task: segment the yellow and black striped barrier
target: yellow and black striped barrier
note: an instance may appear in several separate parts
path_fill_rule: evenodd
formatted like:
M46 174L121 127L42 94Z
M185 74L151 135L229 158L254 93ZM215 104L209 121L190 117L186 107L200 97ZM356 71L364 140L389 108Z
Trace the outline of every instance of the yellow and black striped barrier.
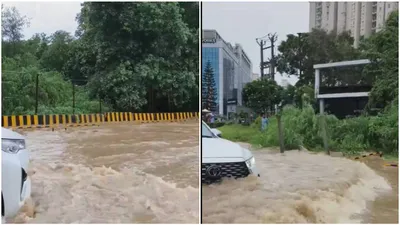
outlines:
M354 160L358 160L362 158L365 158L371 156L376 156L383 157L383 153L381 152L374 152L376 153L371 153L362 155L354 158ZM398 164L394 163L385 163L384 166L393 167L398 167Z
M199 112L186 112L164 113L142 113L120 112L109 112L111 113L97 114L62 115L20 115L2 116L2 127L9 128L16 128L20 129L29 128L52 128L62 126L62 127L85 126L96 126L103 123L124 122L137 122L141 123L156 122L178 122L195 119L199 119Z
M390 163L391 164L386 163L385 165L384 163L384 166L393 167L398 167L398 164Z
M377 156L382 157L383 155L383 153L379 152L374 152L376 153L371 153L362 155L354 158L356 160L361 158L365 158L369 156Z

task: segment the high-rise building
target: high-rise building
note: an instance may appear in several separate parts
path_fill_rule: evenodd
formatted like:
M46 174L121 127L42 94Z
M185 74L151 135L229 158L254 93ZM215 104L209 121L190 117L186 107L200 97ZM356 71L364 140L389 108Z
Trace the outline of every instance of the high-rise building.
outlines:
M324 29L329 32L332 31L339 33L345 31L349 31L354 39L354 46L358 47L361 37L367 37L383 28L386 20L393 11L398 10L398 2L310 2L310 14L309 27L310 31L314 28Z
M207 64L209 63L213 69L214 73L214 79L216 84L217 100L217 113L226 115L230 112L236 112L237 106L242 106L242 91L245 84L252 81L252 63L240 44L236 44L234 46L227 42L220 36L216 30L203 30L202 43L202 72L203 74Z

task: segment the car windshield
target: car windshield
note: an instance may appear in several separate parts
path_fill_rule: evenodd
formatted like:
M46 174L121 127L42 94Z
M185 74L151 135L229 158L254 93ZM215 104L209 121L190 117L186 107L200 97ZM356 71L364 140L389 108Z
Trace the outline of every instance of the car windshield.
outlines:
M207 125L203 122L202 123L202 137L209 138L214 138L215 136Z

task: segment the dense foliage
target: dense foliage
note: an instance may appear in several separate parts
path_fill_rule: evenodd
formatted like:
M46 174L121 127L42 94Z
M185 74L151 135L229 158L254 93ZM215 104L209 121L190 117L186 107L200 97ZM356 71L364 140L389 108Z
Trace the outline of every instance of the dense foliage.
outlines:
M324 115L329 145L332 150L353 153L368 150L379 150L398 156L398 11L391 14L382 30L363 40L358 48L352 47L353 41L348 33L337 35L319 30L314 30L309 33L297 35L288 35L287 40L283 41L279 47L278 66L279 72L298 76L299 82L294 86L289 86L279 91L275 82L265 80L257 81L247 84L243 92L246 106L256 111L262 111L274 104L287 105L282 112L285 147L291 149L302 145L311 149L320 149L323 145L321 124L322 124L321 116L315 114L314 83L314 64L364 58L368 59L372 62L363 68L352 67L347 69L333 69L325 72L320 85L331 86L371 85L372 89L370 93L369 101L363 116L339 120L334 115ZM227 125L221 128L224 137L236 141L243 141L266 147L279 145L277 118L271 117L267 131L261 133L259 118L252 126L248 127L237 125ZM370 107L380 107L378 115L369 114Z
M288 35L286 40L281 43L278 47L279 53L277 63L277 68L279 72L298 76L299 80L296 84L299 93L302 92L298 89L314 89L314 72L313 65L321 63L334 62L345 60L365 59L369 59L372 63L364 67L359 67L355 66L346 68L341 68L321 70L321 86L348 86L371 85L372 89L370 95L368 107L371 108L378 107L382 109L390 105L392 101L396 99L398 95L398 11L394 11L387 20L384 29L362 40L359 48L353 48L353 39L347 32L337 35L334 33L327 33L322 30L313 30L312 32L295 35ZM297 105L302 106L300 93L294 99Z
M387 21L384 29L365 40L361 45L362 55L373 62L366 67L365 72L369 76L376 77L373 87L370 93L369 103L369 107L384 106L390 105L392 101L398 102L398 82L399 78L398 65L399 60L398 55L399 38L398 33L398 11L394 11L389 17Z
M365 151L379 150L391 155L398 155L398 107L389 107L386 111L375 117L368 117L364 116L355 118L340 120L331 115L326 116L327 130L330 149L343 152L349 154ZM321 132L321 124L320 115L315 114L313 109L310 105L306 105L301 109L291 106L285 106L282 112L282 120L284 129L284 141L286 149L296 149L301 145L311 150L319 150L323 148L323 142ZM251 126L233 125L226 125L219 128L222 132L223 137L235 141L247 142L259 147L266 147L279 146L278 127L276 117L271 117L267 130L263 132L260 131L260 119L256 120Z
M323 63L357 59L359 56L359 52L353 46L353 39L347 31L338 35L335 32L327 33L323 30L318 30L316 29L311 32L298 34L297 36L292 34L288 35L286 40L281 42L278 48L279 53L277 57L277 68L278 72L293 75L297 75L299 79L296 85L297 87L306 85L310 86L314 86L314 72L313 65ZM326 85L334 84L343 76L330 76L326 76L326 80L322 81Z
M262 78L264 79L257 80L247 84L243 90L243 100L246 106L258 113L267 112L270 108L270 107L280 103L282 96L281 97L282 90L281 86L277 85L276 81L268 79Z
M75 112L99 112L101 101L103 111L108 110L140 112L173 111L198 111L198 64L198 36L199 32L198 3L175 3L97 2L87 2L82 4L81 12L77 15L78 27L75 36L61 30L50 35L37 34L27 40L23 40L23 29L30 22L14 8L2 8L2 56L3 114L14 114L33 113L35 108L36 76L39 75L39 113L72 113L72 88L75 84L76 99Z

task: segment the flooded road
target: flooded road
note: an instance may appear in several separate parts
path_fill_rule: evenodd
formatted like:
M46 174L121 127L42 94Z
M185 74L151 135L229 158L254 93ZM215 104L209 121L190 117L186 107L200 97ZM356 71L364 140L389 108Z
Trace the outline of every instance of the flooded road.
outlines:
M374 201L369 203L367 207L367 211L364 218L363 223L387 223L398 224L399 219L398 206L399 202L398 187L398 167L392 167L383 165L388 162L385 162L382 158L376 157L368 157L362 160L379 175L383 177L388 181L391 186L393 191L382 195L379 195ZM398 162L393 162L394 164L398 164Z
M198 148L199 144L199 133L198 122L187 123L116 124L97 127L68 128L68 130L48 131L40 130L25 132L27 143L31 151L31 160L32 198L35 205L34 209L26 209L15 218L14 222L45 223L199 223L199 178L198 174L199 158ZM36 215L31 215L34 210Z
M202 223L359 223L366 222L370 223L377 222L397 223L398 219L398 178L392 180L397 186L393 186L387 181L390 177L382 177L364 163L343 158L339 158L318 154L313 154L303 151L287 151L282 155L276 151L258 150L253 151L257 166L261 174L261 178L250 177L239 180L225 180L221 185L202 186ZM397 176L398 172L395 168L382 168L382 161L379 165L380 170L396 170L391 172Z

